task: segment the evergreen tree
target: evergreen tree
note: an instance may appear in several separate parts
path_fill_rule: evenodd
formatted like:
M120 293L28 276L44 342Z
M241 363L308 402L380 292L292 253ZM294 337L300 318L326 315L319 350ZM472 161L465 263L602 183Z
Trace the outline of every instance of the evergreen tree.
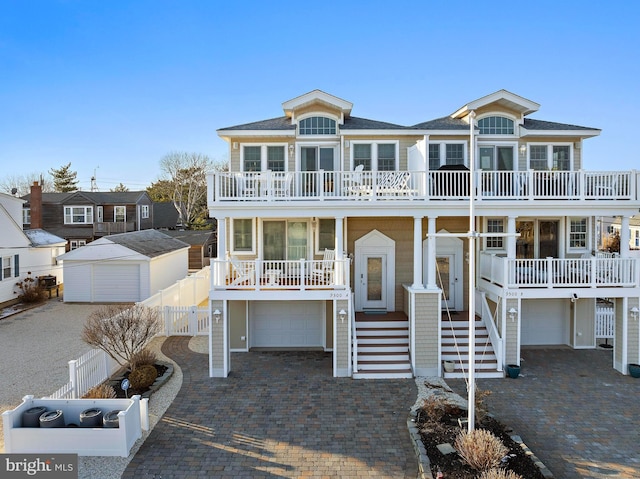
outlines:
M77 185L78 182L77 177L77 172L70 170L71 163L66 164L57 169L51 169L49 172L53 178L54 188L54 192L70 192L78 190Z
M128 192L129 190L128 186L127 188L122 182L114 188L109 191L113 192Z

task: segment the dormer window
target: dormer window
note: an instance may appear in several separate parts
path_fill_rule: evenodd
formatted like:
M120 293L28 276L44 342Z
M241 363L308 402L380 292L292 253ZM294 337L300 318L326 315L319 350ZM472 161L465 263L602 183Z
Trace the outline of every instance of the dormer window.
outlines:
M300 120L299 125L299 135L336 135L336 121L331 118L316 116Z
M490 116L478 120L479 135L514 135L514 121L508 118L500 116Z

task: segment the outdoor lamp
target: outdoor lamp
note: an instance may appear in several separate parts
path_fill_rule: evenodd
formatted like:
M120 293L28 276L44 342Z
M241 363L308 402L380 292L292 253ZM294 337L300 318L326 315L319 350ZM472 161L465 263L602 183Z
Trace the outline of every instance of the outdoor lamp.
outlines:
M508 312L509 316L512 322L514 322L516 314L517 316L518 310L513 307L508 310Z
M341 309L338 314L339 314L340 319L342 323L343 323L347 313L346 312L344 309Z
M632 318L637 320L640 311L638 307L635 306L631 308L630 311Z
M521 155L524 156L526 152L526 145L522 144L521 146L520 144L519 150Z
M216 321L216 323L218 323L221 317L221 311L218 309L216 309L213 313L214 317Z

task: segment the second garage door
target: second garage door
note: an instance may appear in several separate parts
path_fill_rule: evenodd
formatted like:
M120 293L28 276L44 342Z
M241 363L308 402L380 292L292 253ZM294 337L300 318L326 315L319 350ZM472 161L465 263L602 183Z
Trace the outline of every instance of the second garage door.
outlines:
M323 303L318 301L257 301L250 304L251 315L250 326L250 347L276 347L280 348L311 347L323 347L324 326L323 315Z

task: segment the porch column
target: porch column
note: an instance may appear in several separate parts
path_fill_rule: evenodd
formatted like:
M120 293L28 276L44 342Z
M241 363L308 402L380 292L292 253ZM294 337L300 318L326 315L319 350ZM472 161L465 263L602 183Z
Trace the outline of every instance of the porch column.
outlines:
M436 233L436 222L437 216L429 216L428 219L427 253L427 289L437 289L436 278L436 237L434 236Z
M227 248L226 243L226 217L216 217L217 223L217 261L226 261ZM213 271L212 278L213 284L224 284L224 269L222 263L217 263L217 268Z
M630 218L627 216L621 216L620 242L620 256L624 258L629 257L629 247L630 237L629 222Z
M515 235L516 231L516 217L509 215L507 225L507 232L510 236L506 236L507 246L506 250L507 258L512 259L516 257L516 241L517 239Z
M336 267L336 275L335 280L336 284L340 285L344 285L344 274L346 274L345 268L343 266L342 261L344 258L344 217L335 217L335 259L338 263L339 267Z
M422 216L414 216L414 249L413 272L413 283L412 288L420 289L424 289L423 278L423 272L422 237Z

